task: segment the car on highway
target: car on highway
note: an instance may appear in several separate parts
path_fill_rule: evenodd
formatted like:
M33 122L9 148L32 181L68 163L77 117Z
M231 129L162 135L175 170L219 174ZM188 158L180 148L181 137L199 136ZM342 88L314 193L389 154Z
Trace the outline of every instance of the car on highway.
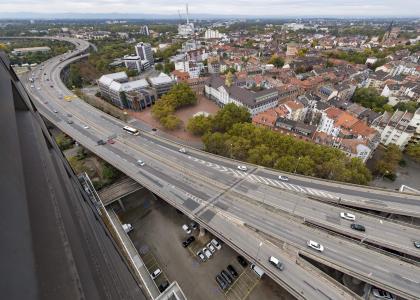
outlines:
M157 128L152 128L152 131L157 131Z
M187 234L191 234L191 230L188 225L184 224L183 223L182 228Z
M67 120L68 125L69 124L73 124L73 121L71 120Z
M183 240L182 244L184 248L188 247L191 243L195 241L195 237L193 236L188 237L184 242Z
M185 148L181 148L178 150L180 153L185 153L183 154L187 153L187 150Z
M91 128L87 125L84 125L83 127L84 129L88 129Z
M201 252L203 251L199 251L196 253L198 257L199 257L202 262L205 262L207 260L206 256Z
M115 140L111 139L110 138L107 142L110 144L115 144Z
M244 165L238 165L237 168L238 169L242 171L247 171L247 167Z
M212 242L209 242L206 246L210 251L211 253L215 253L216 251L215 247L210 243Z
M307 241L307 246L313 249L318 251L323 252L324 248L321 244L315 241L311 240Z
M280 260L273 256L270 256L268 260L270 264L271 264L275 267L281 271L285 268L284 267L283 263L279 261Z
M104 145L107 143L105 141L101 139L102 140L98 140L97 143L99 145Z
M224 270L222 270L220 274L223 278L228 284L232 284L233 283L233 279L229 273Z
M374 287L376 288L372 288L372 293L374 296L375 297L379 299L394 300L396 299L395 296L387 291L385 291L381 289Z
M366 230L365 226L364 226L360 224L356 224L354 223L350 225L351 228L358 231L365 232Z
M229 286L229 285L223 278L220 274L216 276L216 281L218 285L221 288L219 289L226 290Z
M420 241L414 241L413 243L416 248L420 248Z
M341 212L340 215L341 218L352 221L355 221L356 218L355 215L347 212Z
M53 111L54 113L58 113L58 111L54 109Z
M34 85L29 86L32 88L34 88Z
M210 259L212 256L212 254L210 250L208 250L205 246L202 250L202 251L205 255L207 258L208 259Z
M67 117L71 117L73 116L69 113L67 113Z
M159 268L157 269L152 273L151 272L151 277L152 279L156 279L162 272Z
M211 242L214 247L218 250L219 250L221 249L221 245L220 244L216 239L212 239Z
M40 87L35 88L38 90L40 90Z
M237 255L237 260L242 267L246 267L248 264L248 263L245 259L244 257L239 255L238 257Z
M228 265L227 268L228 272L235 278L239 277L238 276L238 274L234 267L232 265Z
M140 166L144 166L145 164L145 162L139 159L138 161L137 159L137 164Z
M283 175L279 175L278 178L279 180L284 181L289 181L289 178L288 177Z

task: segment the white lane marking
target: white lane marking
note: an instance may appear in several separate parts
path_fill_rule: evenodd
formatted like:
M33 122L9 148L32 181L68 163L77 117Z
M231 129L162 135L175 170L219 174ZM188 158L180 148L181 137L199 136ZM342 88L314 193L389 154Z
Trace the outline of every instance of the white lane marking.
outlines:
M269 183L264 177L258 176L265 184L269 185Z
M289 184L292 188L299 192L301 191L293 184Z
M329 196L325 193L321 191L320 192L324 197L328 197Z
M306 193L306 190L299 186L296 187L299 188L301 192Z
M275 181L268 178L266 178L272 185L277 186L276 182Z
M274 181L279 185L279 186L283 188L287 188L290 189L290 187L288 187L288 184L282 182L277 180Z
M308 188L306 189L310 194L314 195L314 193L312 189Z
M282 183L286 186L287 189L292 190L291 185L286 183ZM279 183L280 183L280 182L279 181Z
M261 182L259 178L257 177L259 176L256 176L252 174L247 177L249 177L259 182Z

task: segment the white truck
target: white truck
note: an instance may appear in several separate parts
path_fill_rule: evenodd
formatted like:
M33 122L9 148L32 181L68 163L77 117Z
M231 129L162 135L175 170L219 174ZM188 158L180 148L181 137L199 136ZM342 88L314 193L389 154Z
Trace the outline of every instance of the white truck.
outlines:
M252 270L257 274L259 278L263 278L262 277L265 273L261 268L254 264L252 264L251 267Z

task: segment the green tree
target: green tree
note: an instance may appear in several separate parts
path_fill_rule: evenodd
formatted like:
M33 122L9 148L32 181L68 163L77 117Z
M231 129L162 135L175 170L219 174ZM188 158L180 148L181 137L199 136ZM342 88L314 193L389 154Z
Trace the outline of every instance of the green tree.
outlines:
M229 156L230 152L230 150L225 140L229 136L218 132L214 133L208 133L203 136L203 141L205 146L205 150L212 153L224 156Z
M187 127L187 130L193 134L197 136L201 136L210 131L212 127L212 117L208 117L201 115L189 119Z
M182 123L182 122L179 118L172 114L170 114L160 119L160 121L162 125L165 129L172 130L178 129Z
M406 151L406 152L412 159L418 163L420 163L420 144L411 144L407 146Z
M276 68L280 68L283 67L284 63L284 59L276 55L273 55L268 62L269 64L273 64Z
M393 144L389 144L384 151L379 152L379 159L375 162L374 166L374 170L375 174L382 176L386 175L388 176L395 175L398 164L402 158L402 153L400 149L397 145Z
M376 90L376 89L372 87L367 87L369 88L357 88L352 98L354 102L358 103L367 108L369 108L377 112L383 112L384 110L384 105L388 103L388 98L383 96L380 96Z
M162 63L158 63L156 64L155 65L155 70L159 71L163 71L163 67Z
M77 88L81 88L83 82L80 74L80 70L77 65L73 64L69 66L71 67L70 68L68 80L68 86L71 88L75 87Z
M409 101L407 102L400 102L395 105L394 108L399 110L402 111L407 111L413 113L419 108L420 108L420 104L417 102L413 101Z
M248 110L244 107L240 107L232 103L225 105L222 109L218 111L213 120L213 131L226 132L235 124L238 123L251 122L251 116Z
M108 182L111 182L121 176L122 173L117 169L111 165L105 162L102 165L102 178Z
M63 133L59 133L55 138L57 144L60 149L61 150L63 151L72 147L73 145L73 141L70 137Z

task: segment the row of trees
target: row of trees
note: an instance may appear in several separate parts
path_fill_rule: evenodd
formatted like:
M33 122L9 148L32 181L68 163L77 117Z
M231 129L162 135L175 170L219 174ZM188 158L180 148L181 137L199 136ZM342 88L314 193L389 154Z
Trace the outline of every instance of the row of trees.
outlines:
M311 143L280 134L265 128L256 126L250 123L251 119L249 112L244 108L229 103L214 116L207 117L201 116L190 119L187 129L194 134L202 136L206 151L244 161L289 172L346 182L361 184L367 184L371 179L371 174L360 159L354 158L350 159L340 150Z
M151 112L153 117L158 120L165 129L172 130L179 128L182 122L179 118L174 115L175 110L187 106L196 104L197 98L195 94L187 84L183 83L179 83L172 86L171 90L160 98L155 104L152 108Z
M388 144L385 149L381 148L377 148L376 159L373 166L373 173L378 176L386 177L390 179L395 180L396 176L396 170L403 157L400 149L397 145L393 144Z

